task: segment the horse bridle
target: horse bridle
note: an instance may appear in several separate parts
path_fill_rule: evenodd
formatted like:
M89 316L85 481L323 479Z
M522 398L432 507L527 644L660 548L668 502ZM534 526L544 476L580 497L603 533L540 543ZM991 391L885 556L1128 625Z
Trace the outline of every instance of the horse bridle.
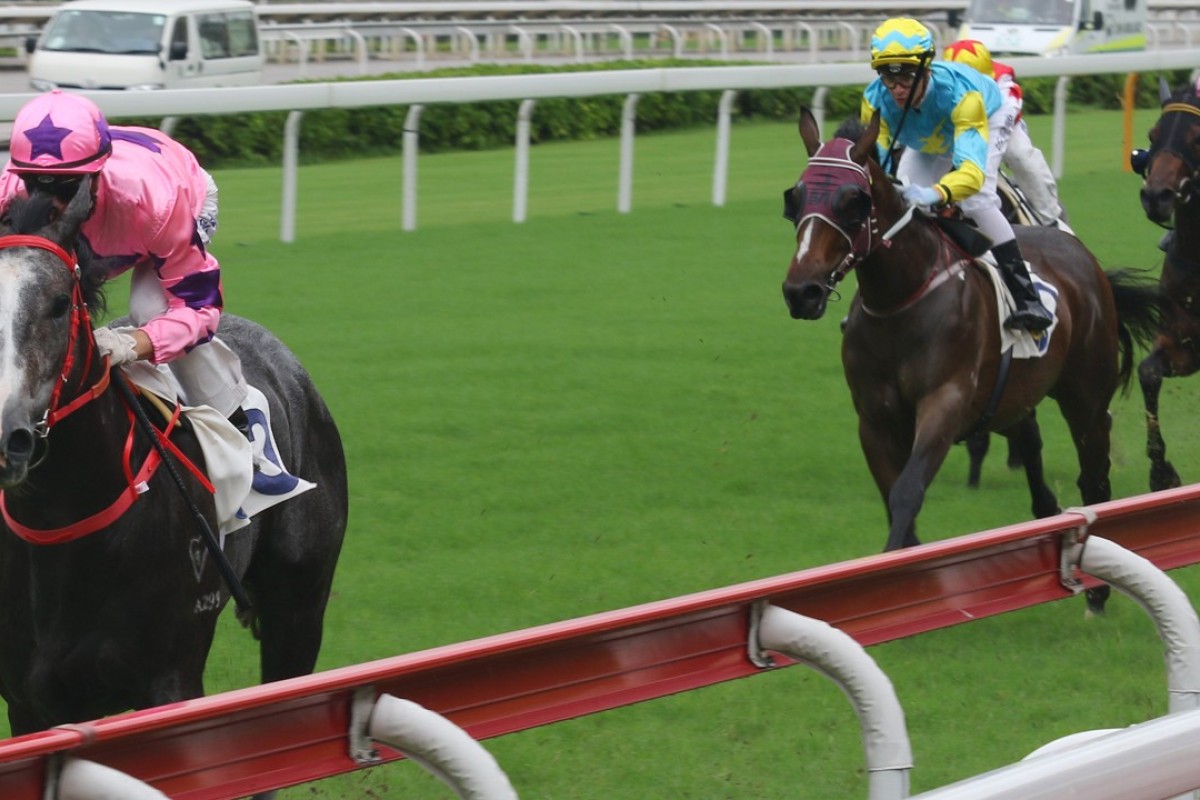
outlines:
M879 234L879 219L872 200L865 221L857 221L857 229L850 233L839 219L833 204L839 194L847 188L859 191L871 198L872 179L868 168L850 159L849 152L854 143L844 139L835 139L823 145L810 159L800 183L784 191L784 217L794 224L796 231L807 221L814 219L822 220L845 238L850 250L830 275L825 288L832 293L845 276L873 253L877 248L890 246L892 237L912 220L913 207L909 206L904 215L883 235ZM815 184L822 187L822 191L815 192L811 202L806 199L802 207L798 208L795 199L795 189L802 187L807 188L813 183L812 178L821 179ZM813 209L800 216L806 207Z
M1186 204L1196 199L1198 178L1200 178L1200 159L1186 147L1182 146L1182 140L1186 128L1180 123L1181 117L1172 117L1164 135L1158 136L1147 153L1145 172L1148 172L1155 156L1163 152L1173 154L1185 165L1189 172L1176 189L1176 193L1180 203ZM1175 114L1184 114L1200 118L1200 107L1184 102L1165 103L1162 108L1162 120L1166 122L1167 116ZM1160 223L1164 228L1169 225Z
M42 236L22 234L0 235L0 249L28 247L51 252L72 274L71 318L66 354L46 412L34 429L44 439L55 424L102 394L108 388L110 372L106 368L92 386L83 385L92 370L93 360L98 352L94 346L84 347L82 369L78 370L76 347L78 341L88 342L93 337L90 313L84 300L81 279L81 271L74 256L58 244ZM80 376L77 394L64 404L63 395L72 375L77 372Z

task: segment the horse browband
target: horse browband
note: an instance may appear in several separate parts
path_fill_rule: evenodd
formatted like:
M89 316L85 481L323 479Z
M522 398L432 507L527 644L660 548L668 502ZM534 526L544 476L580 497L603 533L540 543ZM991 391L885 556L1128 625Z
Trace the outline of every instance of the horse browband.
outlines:
M31 247L44 250L53 253L70 269L74 270L76 265L75 257L58 244L44 237L28 234L8 234L0 237L0 249L15 247Z

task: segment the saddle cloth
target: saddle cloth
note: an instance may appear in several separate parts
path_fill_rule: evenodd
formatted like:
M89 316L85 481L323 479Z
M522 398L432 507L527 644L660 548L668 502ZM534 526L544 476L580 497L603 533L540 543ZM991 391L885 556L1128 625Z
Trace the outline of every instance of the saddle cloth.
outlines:
M989 254L976 259L976 263L989 275L996 294L997 301L1001 352L1011 347L1015 358L1038 358L1045 354L1059 320L1057 313L1057 289L1034 272L1033 267L1026 262L1034 285L1037 289L1042 303L1052 317L1051 324L1045 331L1035 334L1022 330L1012 330L1004 327L1004 321L1017 308L1013 298L997 268L994 258Z
M225 535L248 525L254 516L264 510L315 487L313 483L292 475L282 463L271 426L269 405L263 392L251 386L243 406L250 424L249 440L223 416L210 406L181 406L181 412L192 425L205 458L207 475L214 487L220 540L223 547ZM139 360L122 366L129 380L141 390L158 396L173 406L181 395L178 383L168 368Z

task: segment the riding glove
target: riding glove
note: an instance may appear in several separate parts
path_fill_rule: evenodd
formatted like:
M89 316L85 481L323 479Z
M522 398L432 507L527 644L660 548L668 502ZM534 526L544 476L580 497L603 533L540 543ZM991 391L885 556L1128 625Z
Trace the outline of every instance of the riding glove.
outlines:
M131 334L136 328L115 328L101 327L94 330L94 337L100 354L109 358L110 366L115 366L137 360L136 341Z
M933 206L940 205L944 202L944 198L941 192L937 188L912 185L902 186L901 193L905 200L911 205L926 206Z

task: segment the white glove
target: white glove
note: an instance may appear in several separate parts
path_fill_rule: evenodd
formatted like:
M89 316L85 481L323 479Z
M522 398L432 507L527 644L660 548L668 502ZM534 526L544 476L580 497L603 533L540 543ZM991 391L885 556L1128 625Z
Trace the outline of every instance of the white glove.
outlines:
M101 327L94 330L94 337L100 354L109 358L111 367L137 360L136 341L131 333L137 328L115 328Z
M942 204L943 197L940 191L933 187L926 187L914 185L907 185L901 188L902 195L907 202L912 205L925 206L934 206Z

